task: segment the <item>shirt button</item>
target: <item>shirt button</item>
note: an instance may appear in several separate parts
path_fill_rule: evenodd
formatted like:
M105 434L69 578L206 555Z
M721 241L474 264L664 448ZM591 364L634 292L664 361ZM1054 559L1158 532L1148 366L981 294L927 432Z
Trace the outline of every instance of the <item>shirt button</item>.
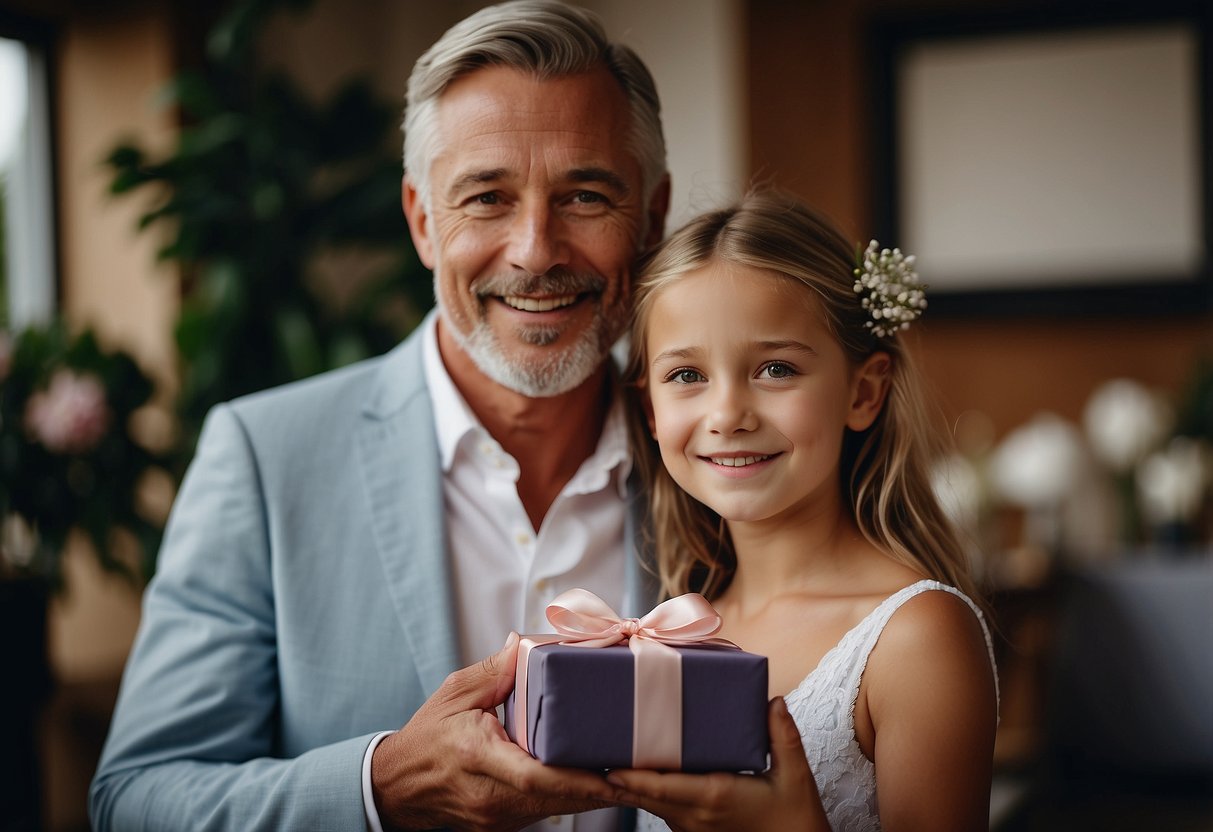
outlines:
M531 543L532 538L530 534L526 532L518 532L515 537L516 542L518 545L525 546Z
M536 591L541 593L547 590L548 586L548 579L541 579L535 582L534 587Z

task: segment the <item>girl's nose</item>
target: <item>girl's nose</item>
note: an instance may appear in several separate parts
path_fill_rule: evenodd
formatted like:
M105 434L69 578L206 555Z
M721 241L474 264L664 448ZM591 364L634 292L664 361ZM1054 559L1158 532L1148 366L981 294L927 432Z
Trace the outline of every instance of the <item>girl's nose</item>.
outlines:
M749 400L732 385L720 386L712 398L711 407L707 420L707 427L713 433L725 435L756 430L758 420Z
M514 218L510 233L507 255L511 266L529 274L537 275L544 274L556 266L568 265L569 253L563 224L546 203L524 203L520 206Z

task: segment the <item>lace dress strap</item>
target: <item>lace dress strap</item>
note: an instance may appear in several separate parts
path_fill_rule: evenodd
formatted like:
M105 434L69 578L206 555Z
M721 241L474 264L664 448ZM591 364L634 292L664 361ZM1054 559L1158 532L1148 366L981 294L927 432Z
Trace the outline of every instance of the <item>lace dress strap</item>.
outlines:
M1000 705L1000 693L991 634L982 611L975 602L957 588L934 580L923 579L902 589L887 598L854 629L846 635L839 646L851 641L847 649L838 650L838 660L850 663L845 678L845 688L852 710L856 702L862 677L869 657L889 620L898 609L912 598L924 592L935 590L947 592L959 598L967 604L977 618L983 633L995 685L996 700Z

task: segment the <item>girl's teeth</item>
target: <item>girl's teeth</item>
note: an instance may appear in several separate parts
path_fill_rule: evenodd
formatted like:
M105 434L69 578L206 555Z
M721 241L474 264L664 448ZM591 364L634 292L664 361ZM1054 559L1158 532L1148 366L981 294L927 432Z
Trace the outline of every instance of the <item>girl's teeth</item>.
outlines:
M710 458L713 463L728 467L741 467L753 464L771 458L769 454L759 456L733 457L716 457Z
M571 305L577 300L577 294L559 297L549 298L536 298L517 296L504 296L503 301L511 307L522 311L535 312L544 312Z

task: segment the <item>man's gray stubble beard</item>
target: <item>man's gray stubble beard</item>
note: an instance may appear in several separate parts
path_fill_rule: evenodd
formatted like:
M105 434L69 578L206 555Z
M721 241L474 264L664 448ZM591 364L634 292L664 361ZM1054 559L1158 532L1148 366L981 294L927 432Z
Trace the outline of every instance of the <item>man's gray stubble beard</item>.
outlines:
M528 397L541 398L556 396L574 389L585 381L599 368L626 324L627 313L599 310L591 327L570 346L552 352L542 360L522 365L512 362L503 354L495 333L482 316L473 322L471 332L466 334L452 325L442 300L437 275L433 285L440 314L447 319L448 328L459 347L465 351L480 371L498 384ZM596 276L575 276L553 277L539 276L521 280L514 278L490 278L475 288L482 300L489 295L534 293L540 286L552 294L595 291L601 298L605 280ZM519 339L534 346L547 347L557 341L562 331L558 328L545 325L519 327Z

